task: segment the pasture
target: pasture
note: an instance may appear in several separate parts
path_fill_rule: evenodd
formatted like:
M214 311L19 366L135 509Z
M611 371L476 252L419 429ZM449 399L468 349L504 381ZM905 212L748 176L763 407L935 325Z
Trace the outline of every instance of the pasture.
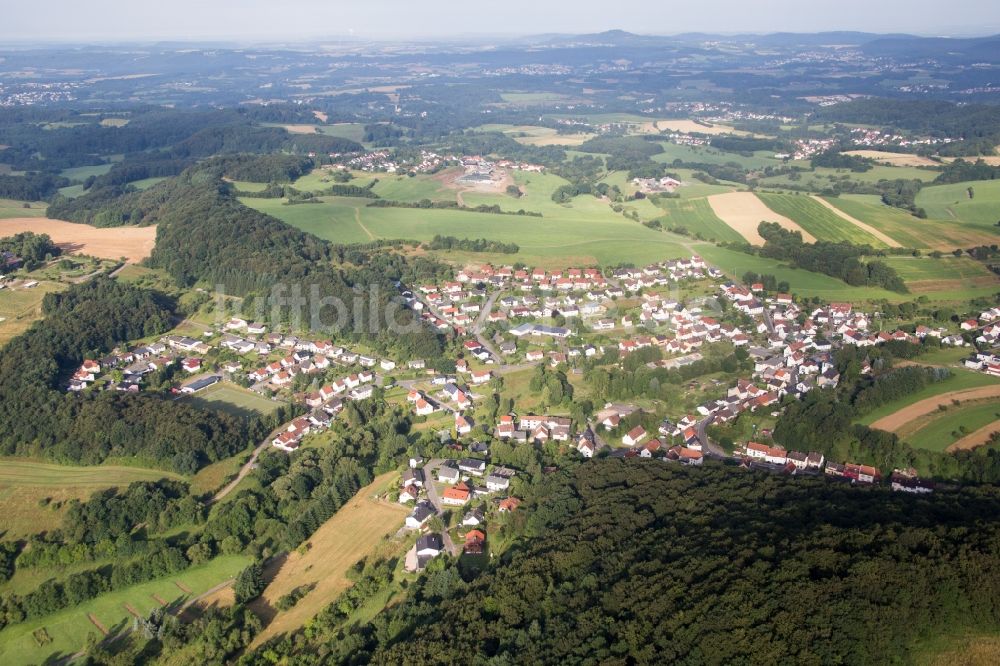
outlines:
M659 199L656 205L663 209L665 216L662 220L668 228L683 226L692 234L713 241L743 242L744 238L735 230L720 219L714 212L705 198L691 200L673 199Z
M935 411L940 404L950 405L953 399L963 400L980 399L991 397L1000 397L1000 380L984 374L964 369L952 368L953 375L947 379L931 384L912 394L883 405L858 419L859 423L883 430L894 431L915 419Z
M41 202L25 202L17 200L5 199L0 199L0 220L14 218L43 218L48 205Z
M823 199L838 209L888 235L908 248L948 250L995 243L1000 235L1000 228L996 231L984 227L969 225L946 219L920 219L903 210L885 205L876 195L842 195L838 197L828 197Z
M35 321L41 318L41 304L45 294L63 290L63 286L59 284L50 282L40 282L38 286L30 289L8 287L0 290L0 346L4 345L11 339L24 332Z
M894 256L879 258L894 268L912 292L916 294L927 294L931 296L936 292L960 290L968 290L971 297L982 295L990 295L1000 289L1000 278L981 263L969 258L946 255L939 258L926 257Z
M6 539L23 538L41 531L54 529L61 524L64 506L69 500L87 498L94 492L107 488L125 486L134 481L153 480L164 478L182 479L179 475L165 471L135 467L111 466L68 466L19 458L2 458L0 463L0 529Z
M587 195L577 197L567 204L557 204L550 199L552 181L562 181L557 176L517 174L517 181L526 195L516 200L505 194L463 193L466 205L473 206L483 203L499 203L506 209L523 209L543 212L544 217L487 214L456 210L366 207L370 200L323 196L322 203L288 206L275 199L241 199L246 205L270 214L319 237L339 243L360 243L379 238L407 239L428 241L438 234L466 238L482 238L517 243L522 250L516 255L503 255L503 261L516 260L535 265L565 265L610 264L628 261L642 264L691 254L669 236L645 227L612 211L607 203ZM490 255L479 255L479 261L490 260Z
M255 637L253 645L259 645L269 638L298 628L333 601L340 593L351 585L345 574L352 565L376 551L384 540L401 528L409 509L401 505L378 500L374 496L384 492L397 476L397 472L389 472L379 476L370 484L359 491L308 539L308 549L304 553L296 550L264 574L270 580L260 598L250 605L259 616L273 618L260 634ZM316 586L290 610L275 612L274 605L283 596L303 585Z
M8 627L0 631L0 662L12 664L42 663L57 655L63 657L71 655L83 648L89 634L102 635L105 631L111 634L130 629L134 617L131 609L144 616L165 601L168 608L174 608L214 587L231 580L251 562L250 558L242 555L219 556L204 565L195 566L174 575L110 592L70 608ZM51 640L40 647L33 633L43 629Z
M200 408L222 411L237 416L247 417L257 414L268 414L274 412L282 403L267 398L231 383L221 382L185 397L185 400Z
M905 153L897 153L885 151L873 150L853 150L849 151L845 151L844 154L871 159L890 166L909 167L918 167L922 166L939 168L940 164L929 158L918 155Z
M819 240L835 242L845 241L861 245L870 245L874 247L885 247L886 244L874 236L840 216L806 195L791 195L767 193L759 193L759 197L769 209L792 220L800 227Z
M1000 218L1000 179L990 181L977 181L925 187L916 196L916 205L924 208L930 218L953 219L968 224L995 228ZM973 197L968 196L970 187L973 191Z
M92 176L97 177L105 174L109 172L113 165L110 163L103 164L68 168L61 171L60 175L71 180L78 181L82 181Z
M555 128L529 125L489 124L475 128L479 131L488 132L500 132L525 145L544 146L552 145L577 146L595 135L584 133L560 133Z
M1000 420L1000 403L990 399L990 401L957 406L949 406L946 411L934 413L924 420L916 421L915 428L907 432L897 431L899 435L913 447L939 452L944 451L957 441L978 430Z
M719 150L708 146L687 146L664 141L659 143L664 152L652 156L651 160L669 165L676 160L693 163L702 163L722 165L729 163L735 163L746 169L762 169L768 166L781 166L781 160L775 159L772 153L764 151L758 151L751 155L747 155Z

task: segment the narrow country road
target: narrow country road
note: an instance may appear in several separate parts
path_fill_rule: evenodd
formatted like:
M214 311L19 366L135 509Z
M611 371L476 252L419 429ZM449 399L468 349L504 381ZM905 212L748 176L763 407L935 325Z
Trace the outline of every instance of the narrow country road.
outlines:
M288 424L284 423L271 432L253 451L247 462L242 465L235 478L215 494L207 504L211 505L222 499L232 492L239 484L253 469L260 454L270 443L275 437L286 429Z
M436 470L446 461L443 459L432 459L427 462L423 469L424 475L424 485L428 499L434 507L438 514L441 515L445 509L437 492L434 481ZM453 541L450 534L447 529L442 532L442 540L446 549L450 555L457 556L459 553L457 546Z

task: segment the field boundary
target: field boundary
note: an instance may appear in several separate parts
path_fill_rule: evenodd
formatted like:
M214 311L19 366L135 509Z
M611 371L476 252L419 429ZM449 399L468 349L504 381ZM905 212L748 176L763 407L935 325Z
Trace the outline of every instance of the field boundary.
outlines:
M787 230L800 232L805 242L815 242L816 238L791 219L775 212L752 192L732 192L720 194L710 195L707 200L715 215L740 234L753 245L763 245L765 241L757 230L761 222L776 222Z
M927 398L907 406L889 415L875 421L869 427L890 432L895 432L917 418L931 413L940 406L949 406L956 400L963 402L974 400L1000 397L1000 384L988 386L954 391Z
M904 246L886 234L870 225L849 215L821 197L817 195L810 195L810 197L821 205L829 210L839 217L877 238L890 247L899 248Z

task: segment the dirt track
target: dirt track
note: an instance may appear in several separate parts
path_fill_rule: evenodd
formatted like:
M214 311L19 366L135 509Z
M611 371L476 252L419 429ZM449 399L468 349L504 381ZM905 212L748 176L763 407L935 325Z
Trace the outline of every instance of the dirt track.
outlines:
M970 450L986 444L990 439L993 433L1000 431L1000 419L980 428L950 445L945 452L952 452L960 450Z
M951 406L953 400L966 401L1000 397L1000 385L994 385L983 387L949 392L919 401L872 423L870 427L890 432L895 432L911 421L924 415L932 413L941 405Z
M816 242L815 238L792 220L771 210L753 192L732 192L708 196L708 202L716 215L745 238L752 245L764 245L764 239L758 234L758 227L762 221L776 222L786 229L801 232L804 242Z
M119 259L124 256L129 263L135 263L149 256L155 244L156 226L101 228L46 218L12 218L0 220L0 237L9 236L28 231L40 234L48 234L54 243L65 252L73 254L82 254L107 259Z
M811 198L838 216L870 234L874 236L890 247L903 247L900 243L872 226L849 215L819 196L811 195Z

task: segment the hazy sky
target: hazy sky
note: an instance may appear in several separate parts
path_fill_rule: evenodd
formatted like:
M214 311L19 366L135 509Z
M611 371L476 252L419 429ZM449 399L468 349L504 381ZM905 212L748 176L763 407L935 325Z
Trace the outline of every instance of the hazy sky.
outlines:
M131 0L25 0L5 2L0 10L0 41L127 41L157 39L219 39L280 41L354 35L365 38L412 38L490 34L583 33L617 28L645 34L670 34L692 31L715 32L749 32L851 30L947 35L977 35L1000 32L1000 3L996 0L821 0L711 0L700 2L645 0L624 3L611 0L406 0Z

